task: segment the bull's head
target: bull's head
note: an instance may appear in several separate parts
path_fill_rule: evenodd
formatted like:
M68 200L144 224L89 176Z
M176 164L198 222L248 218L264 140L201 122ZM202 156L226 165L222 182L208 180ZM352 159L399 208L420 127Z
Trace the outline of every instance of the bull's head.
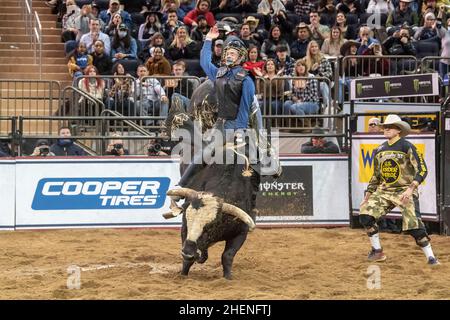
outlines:
M205 226L215 220L219 214L228 214L234 216L242 221L249 226L249 231L251 231L255 228L255 224L252 218L243 210L233 205L224 202L221 198L217 197L210 193L206 192L198 192L194 190L186 188L182 188L178 189L170 190L166 194L173 199L186 198L190 203L186 210L187 236L183 247L182 254L185 259L193 259L198 257L196 242L202 234Z

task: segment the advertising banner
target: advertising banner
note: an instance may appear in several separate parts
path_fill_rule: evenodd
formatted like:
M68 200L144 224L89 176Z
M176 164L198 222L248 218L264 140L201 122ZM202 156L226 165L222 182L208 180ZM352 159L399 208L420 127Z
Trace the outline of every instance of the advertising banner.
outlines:
M386 98L400 97L423 96L434 96L439 95L439 90L438 73L431 73L429 74L421 74L379 77L372 77L360 78L351 80L351 100Z
M1 201L0 220L0 230L14 230L15 222L15 190L16 192L15 183L15 160L0 160L0 197Z
M42 227L46 228L83 227L140 226L171 226L180 224L180 219L176 218L168 221L163 218L162 214L169 211L169 201L166 196L166 192L178 182L180 177L178 163L170 159L163 160L146 158L142 159L123 158L119 159L50 159L18 159L17 164L17 180L20 184L20 199L17 203L16 214L16 229Z
M348 156L311 155L311 156L280 157L283 170L282 176L276 180L268 177L263 178L260 185L260 189L257 199L257 206L258 212L257 221L259 225L270 224L295 224L322 225L349 225L348 180ZM335 194L338 189L340 194Z
M373 174L373 162L376 149L381 144L387 140L382 135L361 135L352 135L352 212L359 215L359 206L363 199L364 193ZM419 186L420 211L424 220L437 220L436 180L435 139L434 134L421 134L419 135L411 135L407 136L407 140L414 144L419 152L423 155L428 170L428 174L424 183ZM400 212L397 208L392 211L391 216L400 216Z

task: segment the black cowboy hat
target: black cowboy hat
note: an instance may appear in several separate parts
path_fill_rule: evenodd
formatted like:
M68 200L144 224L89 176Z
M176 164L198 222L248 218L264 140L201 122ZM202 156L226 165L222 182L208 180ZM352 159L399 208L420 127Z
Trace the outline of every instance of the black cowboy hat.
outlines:
M144 14L144 18L147 19L147 17L151 14L153 14L157 16L159 21L161 22L163 17L163 14L161 12L157 11L146 11Z
M351 46L355 45L358 49L360 47L361 43L353 40L348 40L341 46L340 50L340 54L345 57L347 54Z

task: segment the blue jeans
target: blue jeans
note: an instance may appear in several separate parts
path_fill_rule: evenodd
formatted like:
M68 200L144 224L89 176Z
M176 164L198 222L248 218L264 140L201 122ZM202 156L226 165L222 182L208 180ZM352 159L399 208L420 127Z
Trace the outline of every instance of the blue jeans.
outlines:
M324 81L320 82L320 90L323 100L325 107L328 107L330 104L330 88L327 82L322 82Z
M188 107L190 103L190 99L178 93L173 93L172 97L171 98L171 106L176 105L178 104L183 107L184 111L187 111Z
M284 107L290 111L290 114L297 115L304 115L317 114L319 110L319 106L317 102L300 102L294 103L293 101L289 100L285 102Z
M168 114L168 104L160 101L144 100L140 100L136 102L136 115L143 116L161 116L166 118ZM146 120L144 121L145 125L154 125L154 121L152 120ZM158 122L161 121L165 121L163 120L158 120Z

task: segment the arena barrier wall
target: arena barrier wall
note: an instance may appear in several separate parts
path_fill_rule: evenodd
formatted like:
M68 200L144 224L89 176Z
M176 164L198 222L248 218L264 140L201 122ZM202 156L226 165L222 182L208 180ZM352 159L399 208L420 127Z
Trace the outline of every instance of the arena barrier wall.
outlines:
M259 226L270 225L301 225L334 226L349 226L349 207L348 168L348 155L302 155L300 156L280 157L283 170L283 175L276 181L271 178L263 178L260 185L260 189L257 201L257 208L259 212L257 222Z
M0 220L0 230L13 230L15 226L15 193L16 189L15 184L16 180L15 177L16 169L15 164L15 160L2 160L0 163L0 197L1 201Z
M378 102L354 102L354 111L358 113L367 113L367 116L359 116L357 120L357 126L356 131L361 132L368 132L368 122L370 118L374 117L378 113L396 113L411 112L411 117L413 118L424 117L435 118L435 113L440 112L441 105L437 104L430 104L426 105L422 104L394 104L390 103ZM344 106L343 112L350 115L350 104L346 103ZM430 112L430 116L424 115L414 115L418 112ZM408 115L402 115L402 117L408 117Z
M363 201L364 192L373 173L373 167L374 153L376 148L386 140L382 135L365 134L352 134L352 188L351 192L352 196L352 213L355 215L359 214L359 204ZM410 134L406 139L415 145L419 152L423 154L428 170L428 174L424 183L419 186L420 209L423 220L434 221L439 221L437 210L437 176L435 156L436 148L435 134ZM400 211L396 207L388 217L401 217Z
M9 161L0 161L0 173L2 199L11 199L6 222L2 218L1 223L16 229L141 227L180 227L182 217L166 220L161 215L169 210L170 201L166 196L166 191L174 187L180 178L178 160L167 158L56 158L19 158ZM285 226L294 225L349 226L348 157L344 155L318 155L316 156L302 156L282 157L282 163L285 173L281 179L275 183L264 178L260 186L260 194L257 200L259 211L256 223L260 226L281 225ZM14 192L18 195L15 202Z

